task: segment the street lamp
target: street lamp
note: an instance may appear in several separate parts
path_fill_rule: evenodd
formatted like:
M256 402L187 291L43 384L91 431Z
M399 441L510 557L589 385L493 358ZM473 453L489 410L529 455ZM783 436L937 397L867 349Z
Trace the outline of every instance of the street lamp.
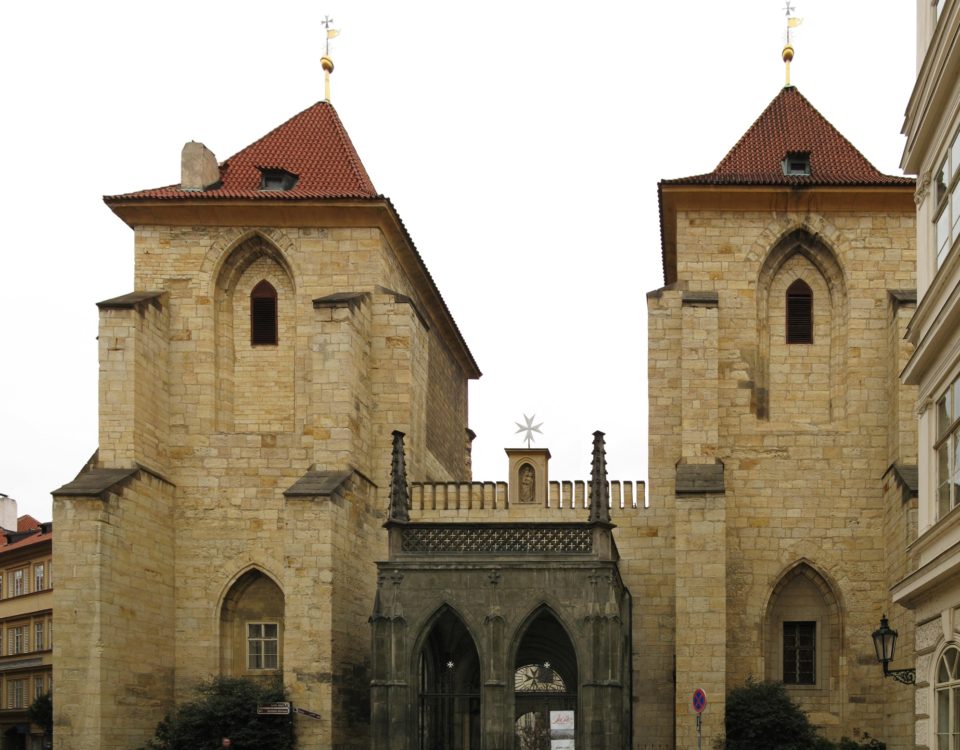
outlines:
M888 664L893 660L898 636L897 631L890 628L885 613L881 618L880 627L872 633L877 660L882 664L884 676L893 677L896 681L906 684L916 684L916 669L906 669L892 670L888 669Z

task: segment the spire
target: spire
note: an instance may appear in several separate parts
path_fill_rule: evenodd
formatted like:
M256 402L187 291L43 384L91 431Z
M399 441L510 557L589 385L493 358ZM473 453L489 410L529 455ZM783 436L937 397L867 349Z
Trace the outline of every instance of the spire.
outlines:
M330 53L330 39L334 38L339 35L339 31L330 27L334 20L331 17L325 16L323 23L326 29L325 49L324 54L321 58L321 65L324 71L325 93L325 101L329 103L331 99L330 88L330 75L334 69L334 65Z
M408 505L409 499L406 476L404 447L403 443L404 433L396 430L392 432L393 438L390 495L390 501L388 513L388 522L400 522L405 523L409 521Z
M604 441L604 432L597 431L593 433L594 437L591 474L591 499L589 519L590 523L610 523L609 500Z

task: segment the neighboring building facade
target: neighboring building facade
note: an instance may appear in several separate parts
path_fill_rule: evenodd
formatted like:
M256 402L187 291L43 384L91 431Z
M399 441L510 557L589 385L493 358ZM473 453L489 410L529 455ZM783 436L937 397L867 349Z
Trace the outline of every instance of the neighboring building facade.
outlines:
M906 142L902 165L906 172L919 175L916 194L918 307L906 334L915 351L901 374L904 382L917 387L916 413L918 420L918 534L910 549L916 568L895 585L893 592L895 602L912 609L916 627L915 638L902 638L901 654L905 660L913 648L916 671L916 748L960 748L960 619L956 616L960 603L960 470L960 251L960 98L960 3L956 0L917 0L917 80L906 111L904 127Z
M885 684L869 635L890 608L888 588L902 572L915 501L910 484L915 471L913 389L899 386L898 374L910 351L901 339L915 305L913 180L880 174L793 86L782 90L712 173L660 182L665 287L649 294L650 505L672 509L675 520L675 619L669 630L676 657L676 747L697 747L688 701L697 687L705 689L713 712L704 719L704 740L720 733L726 693L749 678L782 680L815 724L834 739L861 729L897 748L909 737L909 691Z
M52 598L52 524L39 522L27 514L16 519L16 504L11 498L0 498L0 524L4 529L0 545L0 684L0 749L5 750L40 750L50 745L41 728L31 724L27 716L27 709L36 698L52 691Z

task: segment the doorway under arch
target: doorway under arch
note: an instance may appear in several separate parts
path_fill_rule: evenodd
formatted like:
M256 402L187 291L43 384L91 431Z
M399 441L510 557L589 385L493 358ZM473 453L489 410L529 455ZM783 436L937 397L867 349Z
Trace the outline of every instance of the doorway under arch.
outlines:
M514 693L515 749L520 750L541 750L551 747L551 739L573 739L577 712L579 673L574 646L562 624L548 608L542 608L530 621L519 643L514 661ZM568 725L568 730L561 729L561 724ZM551 713L554 719L551 732Z
M418 700L419 750L478 750L481 746L481 680L479 655L473 638L463 622L451 609L446 608L435 620L420 652L418 676Z

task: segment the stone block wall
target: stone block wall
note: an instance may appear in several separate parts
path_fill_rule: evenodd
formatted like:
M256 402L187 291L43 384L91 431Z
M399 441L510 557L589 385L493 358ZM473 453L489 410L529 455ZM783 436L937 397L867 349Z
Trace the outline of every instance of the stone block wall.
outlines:
M168 394L167 369L169 311L163 295L131 295L125 298L101 303L98 348L100 360L99 394L100 408L99 435L99 455L104 464L117 467L147 466L163 473L168 465Z
M377 223L365 227L138 226L135 235L137 291L101 312L101 451L86 473L146 464L170 482L147 503L144 479L115 500L57 498L59 612L75 611L110 613L57 632L65 678L58 684L58 748L134 747L145 741L172 703L190 698L197 683L221 672L221 610L236 581L253 570L272 580L284 595L283 675L295 703L322 714L323 720L298 719L303 741L325 747L365 747L370 663L367 624L376 584L375 560L386 553L385 514L393 429L410 433L408 469L411 479L467 480L466 370L443 339L451 323L430 319L422 267L402 262ZM250 345L249 299L252 288L266 278L278 296L278 345ZM283 495L310 471L343 471L350 481L333 495L308 499ZM141 544L158 558L146 583L135 582ZM428 409L429 402L451 398L450 410ZM122 654L104 646L108 640L124 644ZM433 456L429 445L456 447ZM145 626L140 617L164 609ZM318 209L317 221L331 218Z
M142 470L101 494L55 495L54 518L57 534L53 560L58 575L54 595L54 683L57 687L54 718L54 733L58 750L93 750L137 747L154 732L157 724L173 706L174 642L173 486ZM106 571L96 564L107 561L112 564Z
M789 688L827 735L837 738L859 727L887 742L900 736L899 719L891 719L887 688L873 656L870 634L889 605L887 557L891 550L882 477L893 459L910 461L900 450L909 439L910 423L902 409L895 368L890 361L893 338L888 290L914 288L914 216L908 194L897 206L850 202L830 209L824 200L797 194L785 199L786 210L770 212L731 201L720 210L704 205L676 212L677 284L649 295L650 506L677 507L676 611L677 653L677 747L690 747L687 685L708 655L684 665L681 635L702 628L702 615L693 609L697 580L684 577L681 547L699 556L716 577L707 609L718 623L726 612L724 682L713 690L721 695L749 677L773 677L777 671L764 654L779 626L768 621L772 593L795 564L809 564L839 603L843 616L823 644L839 643L835 674L827 670L815 688ZM724 544L689 519L689 540L681 542L682 505L693 500L674 496L678 461L706 460L701 435L717 430L716 456L722 463L724 519ZM783 344L785 290L792 280L810 276L814 299L814 345ZM709 366L709 336L717 336L717 417L704 417L699 436L694 417L699 404L686 374ZM699 321L690 301L715 294L718 322Z

